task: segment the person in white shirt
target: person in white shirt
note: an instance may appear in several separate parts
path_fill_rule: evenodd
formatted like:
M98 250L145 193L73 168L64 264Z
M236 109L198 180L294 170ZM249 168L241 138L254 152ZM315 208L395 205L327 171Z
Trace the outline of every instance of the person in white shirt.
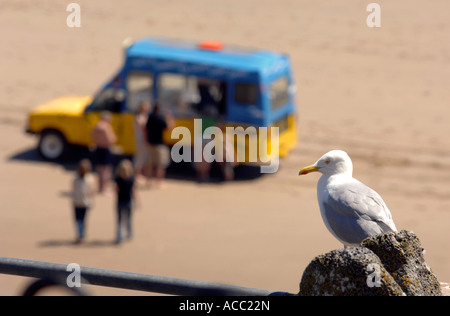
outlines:
M92 207L94 201L95 191L95 181L93 176L91 172L92 167L90 161L86 159L82 159L79 164L76 175L73 181L73 187L72 196L74 211L76 228L77 232L77 243L81 242L85 236L85 219L87 211Z

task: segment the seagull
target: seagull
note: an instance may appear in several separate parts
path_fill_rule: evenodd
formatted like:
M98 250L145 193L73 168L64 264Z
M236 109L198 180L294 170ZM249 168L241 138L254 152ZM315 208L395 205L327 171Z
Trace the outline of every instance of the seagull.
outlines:
M377 192L352 177L353 169L352 161L346 152L339 150L332 150L321 157L315 164L301 169L298 175L305 175L312 172L318 172L322 174L317 185L317 196L321 214L324 223L333 236L343 243L345 248L359 246L362 241L366 238L386 232L397 231L390 212L384 201Z

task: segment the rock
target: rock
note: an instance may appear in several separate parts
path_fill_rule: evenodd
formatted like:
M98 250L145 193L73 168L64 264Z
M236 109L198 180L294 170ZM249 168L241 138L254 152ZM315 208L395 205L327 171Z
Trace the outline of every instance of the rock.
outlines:
M337 296L395 296L399 295L416 296L442 296L441 285L424 260L422 247L418 238L414 233L405 230L398 232L390 232L365 239L358 247L335 250L325 254L317 256L306 268L301 279L299 295L304 296L328 295Z
M350 248L335 250L323 255L316 257L308 266L303 274L301 282L299 295L304 296L395 296L404 295L401 289L391 276L383 266L380 260L371 250L361 247Z
M419 239L413 232L403 230L397 233L390 232L365 239L360 245L371 250L379 257L385 268L393 277L396 282L407 296L442 296L439 282L426 263L423 254L423 249Z

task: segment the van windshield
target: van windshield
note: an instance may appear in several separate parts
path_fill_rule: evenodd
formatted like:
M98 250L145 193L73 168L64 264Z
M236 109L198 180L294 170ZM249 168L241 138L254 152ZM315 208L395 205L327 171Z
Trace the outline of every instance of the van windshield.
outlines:
M275 110L285 105L289 102L289 82L287 76L283 76L273 81L270 85L270 94L269 94L271 102L271 106L272 110Z

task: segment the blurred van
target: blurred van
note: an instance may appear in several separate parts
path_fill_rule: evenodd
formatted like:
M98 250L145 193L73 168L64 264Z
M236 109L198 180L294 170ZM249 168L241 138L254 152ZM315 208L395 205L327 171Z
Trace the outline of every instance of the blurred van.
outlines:
M60 97L30 110L27 131L32 134L39 135L38 151L45 159L56 160L62 157L72 145L89 147L93 145L89 134L100 118L101 112L108 111L112 113L112 125L117 136L117 146L124 155L132 155L135 151L133 120L141 102L153 103L157 100L163 112L170 113L174 117L176 126L188 127L194 134L194 120L206 116L213 118L223 129L227 126L256 127L279 127L279 156L285 156L295 146L297 138L296 123L295 88L289 56L261 50L227 46L219 42L210 41L196 42L156 38L146 38L128 43L125 49L125 59L123 65L116 75L103 86L93 98L86 96L74 96ZM171 138L170 130L163 136L167 145L173 145L178 141Z

